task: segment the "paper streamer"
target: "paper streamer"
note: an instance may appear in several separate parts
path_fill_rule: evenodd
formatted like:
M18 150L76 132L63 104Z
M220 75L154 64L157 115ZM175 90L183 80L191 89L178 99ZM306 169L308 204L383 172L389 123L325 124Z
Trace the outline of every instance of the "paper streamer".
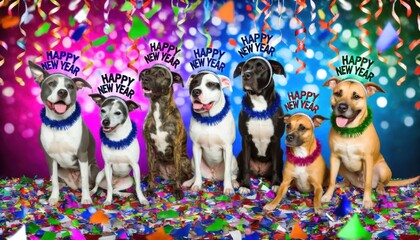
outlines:
M210 0L204 0L203 6L204 8L204 19L200 29L199 27L198 30L202 35L206 37L206 47L211 47L212 38L207 29L205 26L205 25L208 21L210 18L211 13L213 5L210 2ZM202 0L198 0L200 1Z
M134 65L134 63L138 60L140 55L140 51L137 47L139 40L138 36L139 37L141 35L133 35L133 33L130 29L129 35L129 38L131 42L131 46L127 48L126 52L126 56L129 61L127 65L127 67L133 70L138 74L138 70ZM141 20L136 16L134 16L135 21L133 21L133 15L136 10L134 7L131 11L127 11L126 14L127 18L129 19L132 24L132 28L138 28L134 25L141 22ZM131 60L129 56L131 51L135 51L138 55L134 58L132 59ZM130 0L130 4L134 5L132 7L136 6L136 5L135 1L131 0ZM144 4L141 8L142 11L144 8ZM131 31L132 34L130 34Z
M8 50L8 46L7 46L6 42L5 42L0 39L0 44L6 51ZM5 59L0 53L0 68L4 65ZM4 82L0 75L0 86L4 85ZM0 1L0 8L4 6L5 4L5 2L4 1Z
M257 32L258 27L257 26L257 22L262 14L262 10L258 8L260 7L258 7L259 3L258 0L256 0L255 7L255 11L256 9L257 14L253 19L254 26L252 30L250 31L253 32Z
M84 5L80 11L83 11L85 16L82 20L86 23L88 27L85 31L85 32L82 37L88 44L82 49L80 58L83 62L87 64L82 70L83 73L87 74L88 73L84 73L92 68L93 68L93 61L89 58L85 57L84 55L92 46L92 42L88 36L88 35L91 31L92 23L87 17L89 12L91 8L91 5L88 0L84 0Z
M57 27L52 29L50 33L52 36L56 38L56 40L51 43L49 47L49 50L53 49L54 47L58 45L61 39L61 35L58 33L61 28L61 22L59 18L58 17L54 17L54 14L59 11L61 6L60 5L56 0L50 0L50 2L56 6L57 7L55 7L49 11L48 17L52 23L56 24L57 26Z
M143 20L143 21L149 25L150 25L150 23L149 19L145 16L144 12L145 8L147 8L152 2L152 0L146 0L143 4L140 9L140 16ZM135 6L136 6L136 1L134 0L130 0L131 3ZM153 4L155 4L154 1ZM134 14L134 11L133 12Z
M375 19L377 20L382 12L383 10L383 4L382 0L378 0L378 9L375 13L374 16L375 14ZM378 59L382 62L386 63L389 61L384 57L383 57L381 52L379 50L378 53ZM381 34L382 30L383 29L379 26L378 25L377 35L379 36Z
M371 53L372 49L372 47L364 40L370 33L367 29L362 26L367 23L371 20L371 13L368 9L363 6L367 5L370 1L371 0L363 0L359 6L360 10L366 14L367 14L367 17L366 18L362 18L358 23L358 27L361 31L362 32L360 36L359 35L359 40L363 46L367 48L368 50L361 54L361 57L365 57L369 55Z
M283 21L282 17L282 13L284 8L284 0L282 2L282 4L280 4L280 0L278 2L277 11L279 15L279 21L278 23L280 27L281 21ZM280 36L275 39L271 41L271 45L274 47L279 43L282 41L282 32L280 28Z
M179 7L174 5L173 0L172 0L171 4L173 12L174 12L174 20L176 23L177 27L179 31L176 33L178 36L180 40L177 46L179 49L183 44L183 37L186 31L185 32L185 28L182 27L182 25L186 20L186 16L185 11L183 15L184 17L179 20L178 20L180 9Z
M327 27L328 31L332 33L334 36L329 40L328 44L329 48L333 50L333 51L338 55L329 61L328 60L328 65L335 73L336 67L332 65L335 62L339 60L339 52L338 48L333 45L332 42L336 40L338 38L338 34L335 30L331 28L331 25L337 20L339 16L339 12L337 10L337 13L334 13L333 7L335 6L336 2L336 0L332 0L330 4L329 5L330 12L332 13L334 17L329 21L328 20Z
M262 11L263 12L265 17L264 18L264 24L262 28L262 33L267 34L266 29L271 30L271 28L267 21L267 20L270 16L271 15L271 11L269 11L271 4L266 0L261 0L262 3L266 5L265 6ZM265 42L265 44L268 44L268 42Z
M21 17L20 24L19 22L19 27L20 31L23 36L17 40L17 44L19 48L20 48L24 51L19 54L18 54L16 58L18 62L14 65L14 72L16 81L22 86L26 85L25 84L22 78L17 75L16 76L16 72L23 64L23 62L22 57L25 55L26 51L26 38L27 34L26 33L22 28L22 24L26 18L28 14L28 10L26 0L23 0L25 7L25 11ZM18 6L21 0L17 0L19 1L16 1L11 4L10 5L8 9L8 14L12 16L12 11L14 7Z
M301 11L307 7L306 2L305 0L297 0L296 3L298 6L296 10L295 11L295 18L297 22L302 28L295 30L295 37L298 45L295 51L296 56L296 60L301 66L296 70L296 74L297 74L306 68L306 63L298 58L297 56L298 52L302 50L306 53L306 48L304 42L306 38L306 30L305 26L301 20L299 19L298 15ZM298 36L301 34L304 34L303 38L299 40Z
M398 36L398 41L399 41L394 48L394 54L398 57L397 64L405 71L405 75L398 79L397 84L399 87L406 79L407 69L406 65L402 62L403 58L403 57L397 50L403 46L404 44L404 40ZM394 1L392 11L392 15L393 17L399 25L399 27L397 31L398 35L401 33L401 23L399 18L395 11L395 5L396 1ZM408 11L407 14L408 16Z
M316 16L316 5L314 1L315 0L310 0L311 10L311 23L308 30L310 35L312 35L316 32L316 28L314 20L315 20Z

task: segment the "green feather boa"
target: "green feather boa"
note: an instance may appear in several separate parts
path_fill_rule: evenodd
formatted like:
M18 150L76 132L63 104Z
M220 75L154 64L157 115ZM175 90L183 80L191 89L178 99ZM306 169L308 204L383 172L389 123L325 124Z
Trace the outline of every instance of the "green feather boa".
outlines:
M363 134L363 133L372 122L372 117L373 119L372 112L372 111L369 106L367 109L368 113L367 117L364 120L359 126L352 128L346 128L348 127L341 128L336 125L336 117L333 112L331 116L331 122L333 129L341 135L347 137L353 137L351 138L357 137Z

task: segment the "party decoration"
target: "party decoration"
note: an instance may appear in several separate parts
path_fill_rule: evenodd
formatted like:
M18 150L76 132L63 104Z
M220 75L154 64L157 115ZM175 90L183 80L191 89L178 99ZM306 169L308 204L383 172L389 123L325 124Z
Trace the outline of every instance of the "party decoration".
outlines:
M125 12L132 11L134 8L133 4L129 1L125 1L123 5L120 9L120 11Z
M186 226L179 229L174 229L171 233L171 235L177 239L182 238L188 238L189 233L191 228L191 224L187 224Z
M158 219L175 218L179 216L179 213L171 209L171 210L160 212L157 214Z
M161 10L162 6L161 4L154 4L153 8L149 11L146 14L145 12L145 16L148 20L149 19L154 16L157 12Z
M90 223L95 224L107 224L109 221L108 216L105 214L104 214L102 210L99 210L92 214L89 220Z
M19 28L20 32L23 36L17 40L16 45L23 50L22 52L18 54L16 58L18 62L14 65L14 69L15 77L16 81L22 86L24 86L25 85L23 79L16 74L16 72L23 64L23 62L22 57L25 55L26 51L26 45L25 47L26 41L26 32L23 30L22 25L24 21L24 18L26 18L28 14L28 10L26 0L24 1L25 11L21 18L20 17ZM9 5L8 12L9 16L12 15L12 9L18 5L20 1L15 1Z
M48 16L49 20L56 25L57 25L57 27L52 29L50 33L52 36L56 38L56 41L54 41L50 44L49 49L50 50L57 46L61 39L61 35L58 33L61 28L61 22L59 18L53 15L59 11L61 6L60 5L57 0L50 0L50 2L54 4L56 7L53 8L49 11Z
M212 38L207 29L205 26L205 25L208 21L210 19L210 15L212 10L212 3L209 1L211 0L204 0L203 4L204 10L204 18L202 23L201 28L198 29L200 33L206 37L206 48L211 47L211 42ZM201 3L201 0L197 0L200 1Z
M83 34L87 28L87 26L83 24L79 26L73 33L71 37L73 39L76 41L80 40L81 39Z
M0 20L0 24L2 28L6 29L11 28L19 24L21 18L14 16L9 15L4 17Z
M314 1L315 0L310 0L311 10L311 23L308 30L309 30L310 35L313 35L316 31L316 27L314 21L316 17L316 11L315 13L316 5Z
M370 1L371 0L363 0L360 4L359 6L360 10L366 14L367 14L366 18L361 18L363 19L359 20L357 24L362 33L359 37L359 40L363 46L367 48L368 50L364 52L361 56L364 57L368 56L371 52L372 51L372 47L363 39L366 38L367 38L370 33L367 29L362 26L367 23L371 20L371 13L368 9L363 6L367 5Z
M382 13L383 9L383 4L382 0L378 0L378 9L375 13L375 19L377 20L381 13ZM378 51L378 59L382 62L386 63L389 61L384 57L382 55L382 51ZM382 31L383 31L381 27L379 25L377 31L378 35L381 35Z
M294 226L290 234L291 239L292 238L301 239L307 239L308 237L308 235L303 231L298 222L295 222Z
M266 5L265 6L262 10L262 11L264 14L264 25L262 27L262 33L267 34L266 29L271 30L271 28L267 21L267 20L270 16L271 15L271 11L269 11L271 4L266 0L261 0L262 3ZM265 44L270 44L267 42L265 42Z
M163 227L160 227L157 231L151 234L146 236L146 239L149 240L171 240L174 238L171 236L166 234Z
M359 217L357 213L355 213L350 220L346 223L342 229L338 232L337 237L345 239L367 239L365 240L371 239L372 234L365 229L360 222Z
M395 30L390 22L388 22L384 29L379 37L376 42L376 47L379 53L381 53L390 47L396 42L398 41L398 34L396 30Z
M210 232L214 232L219 231L223 229L223 226L225 226L229 224L225 221L219 218L216 218L216 219L211 225L206 228L206 231Z
M403 46L404 44L404 40L400 37L398 37L398 41L399 41L395 47L394 48L394 53L398 58L397 62L400 67L405 71L405 75L398 79L397 81L397 85L399 86L405 81L407 72L407 66L402 62L403 58L403 57L397 50ZM397 1L393 2L392 13L393 18L394 18L399 25L400 25L397 31L398 35L401 33L401 24L399 16L397 15L395 11L395 6L396 2ZM403 4L407 9L407 18L410 14L411 16L411 9L408 5L408 9L407 6ZM400 2L405 2L401 0Z
M229 23L234 23L234 2L232 1L228 1L228 2L223 5L223 6L219 8L219 10L217 14L217 18L218 17L222 20Z
M302 27L299 29L295 30L295 37L298 45L295 51L295 54L297 55L298 52L302 50L305 52L307 51L304 42L306 38L306 30L305 26L301 20L299 19L298 14L302 11L307 7L306 2L307 1L301 0L297 0L296 3L298 6L295 11L295 16L296 22ZM296 74L297 74L306 68L306 66L305 62L301 60L296 55L296 61L302 66L296 70ZM299 40L298 35L300 34L304 34L303 38Z
M279 13L278 24L280 27L281 21L283 21L282 16L282 15L284 8L284 0L282 0L282 4L280 4L280 0L278 2L277 11L278 15ZM280 28L280 33L279 37L276 38L271 41L270 44L274 47L283 40L283 35L281 30Z
M338 13L336 5L336 0L332 0L330 4L329 5L330 12L333 14L333 18L329 21L328 20L327 27L328 31L332 33L334 36L329 40L328 45L330 49L334 51L337 55L332 59L329 61L328 62L328 66L335 72L336 69L332 64L338 60L339 58L339 52L338 48L333 45L332 42L334 42L338 37L338 32L331 28L331 26L338 18L340 14Z
M72 232L71 236L71 240L86 240L86 239L83 235L78 229L74 228L70 231Z
M48 33L49 29L50 29L51 23L47 22L45 22L36 30L34 35L37 37L41 36L47 33Z
M172 9L174 13L174 21L176 22L178 30L180 30L175 34L177 34L180 40L177 46L178 47L180 48L183 44L183 37L185 33L185 29L181 26L186 20L186 14L184 14L184 18L178 20L180 9L179 7L174 5L172 1Z
M92 42L92 46L96 46L94 47L99 46L105 44L108 40L108 36L105 35L105 36L100 37L96 39Z
M54 232L51 232L48 231L44 232L44 233L41 239L42 240L56 240L56 235L58 235Z
M345 216L351 212L353 211L353 209L349 200L346 195L341 195L341 200L339 205L334 212L335 215L340 217L344 217Z

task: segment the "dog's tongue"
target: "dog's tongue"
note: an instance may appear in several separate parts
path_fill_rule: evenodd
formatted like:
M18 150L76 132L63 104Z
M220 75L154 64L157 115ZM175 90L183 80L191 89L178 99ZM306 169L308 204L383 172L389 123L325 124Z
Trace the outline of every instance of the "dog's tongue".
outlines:
M61 114L65 112L67 110L67 106L63 103L59 102L60 103L55 103L54 106L54 110L59 113Z
M203 106L204 109L209 111L211 109L212 105L211 103L206 105L205 103Z
M336 117L336 122L337 126L341 128L345 127L348 121L348 119L343 117Z
M198 110L202 109L203 108L203 104L199 103L193 103L193 109Z

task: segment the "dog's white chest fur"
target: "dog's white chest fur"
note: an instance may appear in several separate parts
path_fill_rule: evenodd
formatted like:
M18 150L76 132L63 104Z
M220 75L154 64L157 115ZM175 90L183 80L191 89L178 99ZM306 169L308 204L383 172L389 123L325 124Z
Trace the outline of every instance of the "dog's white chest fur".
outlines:
M308 176L307 167L303 166L295 166L295 168L293 172L293 176L295 180L296 186L300 192L307 192L311 191L311 186L308 181ZM305 157L309 154L308 153L305 148L301 147L295 147L294 150L294 155L297 157Z
M130 165L133 163L137 163L139 159L140 151L138 141L137 139L134 139L132 143L126 148L121 150L117 149L110 148L102 144L101 149L103 157L105 162L112 164L112 170L113 175L121 177L125 177L129 175L131 169Z
M362 170L362 161L364 154L363 150L363 146L356 144L348 144L344 142L337 141L333 141L333 143L332 150L338 155L341 160L342 164L344 164L347 170L351 171L352 172L357 172Z
M156 125L156 134L151 134L151 137L154 141L158 151L164 153L166 149L169 144L166 140L168 133L169 132L161 131L160 129L162 125L162 123L160 119L160 115L159 108L160 108L159 103L155 103L156 107L156 109L153 113L153 115Z
M58 163L61 167L66 168L78 168L77 159L75 157L81 143L82 135L82 121L80 117L69 129L65 130L57 130L49 127L42 123L41 129L40 140L43 147L47 154Z

